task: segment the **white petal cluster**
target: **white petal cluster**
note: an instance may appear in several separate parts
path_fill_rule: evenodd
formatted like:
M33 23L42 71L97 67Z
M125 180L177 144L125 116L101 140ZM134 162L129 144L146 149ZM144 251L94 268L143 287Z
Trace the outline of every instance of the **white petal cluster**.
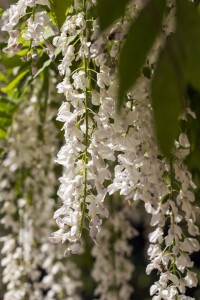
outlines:
M112 194L117 191L127 199L136 201L143 200L146 209L148 213L152 214L151 222L151 226L155 226L155 230L149 234L150 245L148 251L150 262L146 270L149 275L155 268L160 274L160 280L152 286L150 292L154 300L159 299L172 299L176 295L181 297L185 295L186 287L193 287L197 285L196 274L188 270L194 266L189 255L200 250L200 246L198 240L194 238L199 234L199 230L195 222L196 221L193 190L195 187L190 173L182 160L188 153L189 143L186 135L182 133L176 145L177 149L174 154L175 157L171 166L163 159L158 150L153 130L152 113L148 98L148 81L143 78L129 95L134 100L127 104L126 113L126 119L121 121L121 129L118 121L118 128L121 136L113 139L114 135L109 138L110 146L116 151L121 151L118 155L118 164L115 168L115 177L112 183L108 187L109 194ZM191 272L193 280L189 281L186 279ZM129 116L133 121L129 123Z
M54 222L50 221L55 207L55 200L51 198L55 193L57 186L54 170L55 163L54 162L58 144L57 131L51 120L55 112L49 108L48 111L48 118L43 127L43 140L38 139L40 124L40 119L36 107L35 99L33 98L29 101L25 101L21 106L13 124L12 132L8 140L8 147L1 165L0 175L1 181L0 186L1 222L3 226L9 233L0 239L3 244L1 251L3 257L1 263L3 270L3 282L6 288L3 300L19 300L23 299L38 300L54 300L61 294L67 299L80 299L77 291L81 286L79 279L80 273L75 264L71 262L67 265L63 260L63 255L61 249L55 249L52 244L48 243L48 237L53 227ZM45 226L48 222L49 226Z
M59 34L55 35L56 30L48 13L49 2L45 0L19 0L17 4L11 6L8 12L8 21L1 29L8 32L10 37L5 52L18 52L20 48L20 39L29 43L29 49L26 55L31 54L33 76L35 72L35 62L40 46L53 61L57 52L61 57L56 71L63 80L57 84L57 91L62 100L56 119L62 123L63 145L54 159L58 142L53 124L44 124L44 136L42 141L37 140L41 121L36 112L35 102L25 103L13 126L13 132L9 140L9 147L0 172L0 201L2 205L2 224L12 232L2 239L3 245L2 251L3 281L8 288L3 300L17 299L44 300L66 299L80 300L77 290L82 286L79 280L80 273L75 264L70 261L65 267L58 248L50 247L46 239L54 229L53 224L49 219L55 207L52 197L57 189L54 168L54 162L62 166L62 174L59 179L60 184L57 193L62 203L56 209L54 215L58 228L48 239L54 244L66 243L65 256L81 253L85 228L89 231L89 235L95 243L92 253L95 259L92 275L96 282L95 296L102 300L130 300L134 288L129 284L134 268L131 260L132 246L128 243L137 234L132 224L132 212L128 204L142 202L147 213L151 215L150 224L154 229L148 234L149 244L147 252L150 261L146 268L147 275L156 270L158 279L150 288L151 300L193 300L187 294L187 289L197 286L197 275L192 268L194 264L190 255L200 250L199 235L196 213L197 209L194 194L195 186L192 177L184 161L190 150L190 143L186 133L182 132L175 142L171 160L167 161L159 151L155 134L150 96L150 81L142 74L132 89L125 95L126 101L119 116L116 109L117 90L119 85L117 70L119 52L131 22L146 1L130 1L122 21L121 19L100 35L98 22L92 14L97 1L74 0ZM168 5L173 7L165 20L163 27L163 36L157 40L149 56L149 65L154 65L165 36L174 31L174 12L173 1L169 1ZM195 117L193 112L188 108L182 118L186 122L188 115ZM27 22L21 27L21 18ZM47 39L54 36L52 43ZM49 223L48 230L43 224Z
M188 153L190 145L186 135L181 133L177 146L177 158L173 162L173 176L169 166L158 150L154 130L151 105L149 98L149 80L141 76L136 86L129 92L127 105L122 109L121 116L117 115L115 105L117 82L115 67L117 62L116 57L122 39L130 17L125 18L124 29L119 23L109 32L98 38L98 30L94 31L90 41L86 41L82 33L81 46L77 52L73 44L66 46L69 42L67 36L71 34L74 41L80 33L82 25L83 31L86 25L79 13L67 18L61 37L57 40L62 50L64 58L59 67L60 74L65 75L64 81L58 85L59 92L64 93L69 103L63 104L61 108L68 107L67 119L61 116L60 121L65 122L64 129L70 127L74 119L73 127L76 137L76 142L80 142L79 146L74 146L77 150L75 160L71 160L71 154L67 154L65 161L74 161L74 180L78 172L81 184L73 192L80 195L84 185L84 179L81 172L82 166L78 159L78 154L83 151L87 125L85 121L85 106L86 96L85 91L89 85L86 69L75 70L72 74L72 63L80 58L88 60L92 58L96 66L96 87L90 90L91 96L91 105L96 108L94 117L90 119L88 130L91 142L87 146L87 154L89 158L87 162L87 181L93 183L98 195L93 196L87 195L86 202L90 219L90 235L95 240L101 223L98 199L104 199L106 192L112 194L118 191L128 200L138 201L142 200L148 213L152 214L151 226L156 226L155 230L149 235L150 245L148 252L151 261L147 268L147 274L156 268L160 273L160 279L150 290L155 299L168 299L176 295L181 297L185 294L186 286L191 287L196 285L196 279L193 284L186 280L188 271L193 265L188 255L199 250L198 241L193 237L198 235L198 227L194 225L195 217L192 204L193 200L189 200L186 195L190 195L194 199L191 189L194 188L190 173L186 169L182 171L185 166L182 160ZM64 211L66 198L61 195L64 205L59 211L72 214L76 212L81 215L83 209L81 205L73 207L76 201ZM115 175L112 183L108 185L107 190L103 186L104 180L111 180L109 164L115 165ZM67 233L62 232L64 227L60 228L59 235L60 240L67 235L69 242L73 241L70 236L74 223ZM168 185L166 177L171 178L172 183L179 185L179 191ZM156 58L157 44L150 58L153 62ZM77 130L77 122L83 117L84 120ZM109 39L111 50L107 53L106 46ZM66 184L62 191L68 191L70 185ZM188 238L183 229L184 225L188 231ZM129 15L137 6L130 7ZM65 133L66 144L69 142L69 138ZM101 296L104 290L101 285ZM69 177L69 172L63 176ZM80 231L74 230L74 234ZM79 199L79 204L83 200Z
M98 285L95 291L95 295L100 295L101 300L111 299L116 300L129 300L133 291L133 287L129 284L134 268L130 260L132 253L132 246L129 245L129 240L133 239L138 234L131 224L133 213L132 209L122 203L123 208L119 204L120 212L112 210L112 214L107 222L106 221L101 231L99 239L100 246L95 245L92 251L92 255L96 258L92 274ZM121 200L116 198L112 200L117 203Z
M101 150L93 143L95 134L95 124L94 113L91 108L91 97L89 88L90 82L90 73L89 66L90 60L89 55L91 42L87 40L85 35L86 25L85 16L81 9L76 3L73 8L77 10L77 13L68 17L62 27L60 36L54 39L54 46L59 48L62 52L63 58L58 68L61 75L65 75L63 81L57 85L58 93L63 93L66 98L59 110L57 119L65 124L63 126L65 143L58 154L57 162L63 166L63 174L60 180L61 184L57 193L62 200L63 206L56 211L54 216L59 227L58 231L53 233L50 239L54 243L69 241L65 254L78 252L80 248L80 239L83 228L86 223L86 213L89 220L89 229L91 238L96 242L100 229L102 218L108 217L108 212L103 203L107 192L103 184L105 180L110 180L110 173L107 165L99 154ZM76 70L72 72L72 66L75 62L79 62L80 66ZM76 48L72 42L77 39Z
M19 52L24 42L29 42L30 46L26 54L23 59L26 60L36 60L38 57L37 51L35 47L43 45L44 51L48 54L50 58L54 59L54 47L47 40L49 36L54 35L56 30L51 18L47 15L47 7L50 7L48 0L20 0L15 4L11 5L7 12L7 14L5 18L4 25L1 29L3 31L7 31L9 35L8 43L6 48L3 48L4 52L13 53ZM26 26L21 26L21 20L26 19ZM45 8L41 11L40 7L42 6ZM31 13L27 11L31 9Z
M32 45L33 47L38 45L39 43L44 41L44 30L49 26L51 21L50 17L47 16L47 12L45 11L41 11L43 12L37 12L32 16L28 19L27 24L27 29L23 35L22 33L22 36L25 40L30 41L32 41Z

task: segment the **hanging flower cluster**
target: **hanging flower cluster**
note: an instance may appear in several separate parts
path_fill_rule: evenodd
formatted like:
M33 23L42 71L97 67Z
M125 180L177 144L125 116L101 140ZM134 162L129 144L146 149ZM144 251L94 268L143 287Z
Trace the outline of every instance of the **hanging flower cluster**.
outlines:
M58 145L58 134L56 129L51 121L55 113L52 109L48 108L48 118L42 129L43 131L43 139L39 141L40 119L36 107L37 103L35 97L21 104L17 115L13 123L12 133L8 140L8 148L5 153L5 157L1 165L0 176L1 180L0 184L1 221L5 228L4 237L0 237L3 244L1 252L3 257L1 264L3 268L3 282L6 286L7 290L4 296L4 300L17 299L41 299L52 300L61 295L67 299L79 299L77 290L81 285L79 279L80 273L76 266L71 261L66 267L62 258L62 251L51 246L48 242L48 237L54 225L51 218L56 205L53 196L57 187L54 169L55 165L54 161Z
M130 299L133 291L130 282L134 267L131 259L133 247L130 243L137 233L132 224L133 214L129 205L134 201L134 210L139 202L143 202L146 212L151 215L150 225L155 228L149 235L149 246L147 252L150 261L146 269L148 275L155 269L158 273L158 279L149 289L153 300L189 300L194 298L187 296L187 288L195 287L198 282L196 273L192 271L193 263L190 255L200 250L198 239L199 229L196 223L196 212L194 192L195 186L191 174L183 161L190 152L190 144L186 133L180 130L179 140L175 141L172 158L169 162L163 157L158 148L154 131L153 114L150 98L150 80L142 74L134 87L126 95L126 103L118 115L116 107L118 80L117 67L120 49L125 38L128 26L141 8L141 1L131 1L123 17L105 32L100 34L98 22L96 18L96 2L91 0L74 1L59 32L50 13L51 7L48 1L19 0L17 4L10 7L8 11L8 22L1 28L8 32L10 37L5 52L18 52L26 39L28 43L28 49L22 60L31 61L32 75L37 73L37 58L45 52L52 61L60 54L56 67L62 81L57 84L57 91L63 100L57 115L57 120L62 123L64 143L57 155L56 162L62 166L63 171L57 193L62 203L54 214L58 228L48 239L53 243L65 243L66 249L63 256L80 253L86 229L94 243L92 254L95 259L92 275L97 284L95 294L102 299ZM30 299L79 299L76 289L80 286L79 272L71 261L67 266L68 274L58 253L47 245L46 238L53 226L49 220L54 205L51 198L57 183L55 176L53 158L56 150L54 146L57 142L51 124L45 127L44 145L37 144L37 115L32 100L28 106L23 108L22 120L16 120L10 140L11 147L3 164L1 186L4 218L3 223L12 229L11 234L3 238L4 244L2 252L6 256L2 262L4 269L4 281L7 285L9 294L5 299L23 299L27 294ZM156 43L152 52L149 56L150 65L154 64L165 37L174 29L174 9L171 9L163 25L163 34ZM181 120L186 122L189 115L195 118L193 113L187 106ZM31 249L40 250L40 255L30 256ZM11 190L12 183L20 181L16 191ZM41 268L45 273L42 278L38 268L46 256ZM23 276L28 276L30 282L21 284ZM12 140L19 133L19 144ZM50 225L43 232L42 226L46 223ZM13 274L11 283L9 275L12 269ZM41 296L45 286L46 295ZM58 275L60 282L54 283ZM14 298L17 289L19 296ZM35 207L28 201L34 201ZM37 213L33 219L33 210ZM35 239L40 246L35 246ZM26 25L21 21L26 19ZM23 124L29 125L23 129ZM33 121L28 120L32 115ZM31 291L30 286L35 286Z
M99 295L101 300L108 299L130 299L133 289L129 282L131 279L134 266L130 262L132 251L132 246L127 242L135 237L138 233L134 228L132 223L133 219L133 211L124 203L118 203L120 200L115 198L111 200L115 202L115 207L111 209L110 218L105 223L101 231L99 239L100 246L95 245L92 251L92 255L96 258L92 275L98 284L94 294Z
M58 68L61 75L65 75L63 82L58 84L58 92L62 93L66 96L67 102L64 101L59 111L57 119L65 124L63 126L66 145L63 146L58 154L58 162L65 167L63 175L60 179L61 184L58 193L63 202L63 206L54 214L60 229L51 236L51 241L56 242L68 240L69 244L65 254L78 252L80 247L80 238L87 219L89 222L90 235L93 240L98 243L97 238L103 218L108 217L108 212L103 203L107 191L103 185L104 180L109 180L111 175L106 164L101 155L101 151L98 147L96 138L97 122L94 111L95 107L92 102L93 93L98 92L93 87L102 85L102 79L105 83L106 78L100 78L101 74L95 70L92 62L90 50L91 43L90 39L91 31L87 28L88 16L92 6L85 1L82 6L78 3L74 5L73 9L75 13L67 18L62 28L61 36L54 39L54 46L60 48L64 57ZM69 36L74 41L68 45ZM76 61L77 69L72 69ZM92 80L98 81L93 84Z

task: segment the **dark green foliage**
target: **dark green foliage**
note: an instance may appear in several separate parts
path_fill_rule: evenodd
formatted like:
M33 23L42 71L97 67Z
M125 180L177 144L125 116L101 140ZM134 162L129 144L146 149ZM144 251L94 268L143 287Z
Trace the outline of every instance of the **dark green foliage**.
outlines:
M157 63L152 82L151 95L154 112L155 128L157 135L159 146L162 152L166 157L170 157L172 149L174 144L174 140L177 136L179 127L179 117L184 106L185 92L189 84L200 91L200 16L197 9L199 1L192 2L188 0L176 0L176 27L175 32L172 37L168 37ZM140 12L138 16L131 25L127 34L127 37L121 50L119 61L119 76L118 109L122 106L125 100L125 94L135 83L141 72L148 78L151 79L151 72L144 66L149 52L158 34L162 27L162 20L166 5L166 0L150 0ZM100 22L102 30L109 26L115 20L123 15L128 1L120 1L116 3L113 1L99 0L98 7Z
M154 113L156 129L157 136L160 148L162 152L166 157L170 156L171 149L172 149L174 140L177 136L179 125L178 119L181 113L184 104L185 84L184 78L181 73L182 73L181 66L178 62L178 54L175 36L170 36L167 40L166 46L161 53L153 78L152 83L152 89L151 94L152 102Z
M100 22L100 26L102 31L106 29L108 27L117 19L123 15L127 4L131 1L129 0L118 0L120 1L112 0L99 0L98 3L97 9Z
M193 3L192 3L187 0L177 0L177 39L181 47L180 51L180 55L183 54L183 60L182 62L185 74L189 82L192 86L200 91L200 16L198 12Z
M166 43L165 48L158 61L158 65L156 69L154 78L152 82L152 100L154 111L156 131L159 145L161 150L165 156L169 157L178 131L179 126L178 119L181 112L181 108L184 104L184 94L189 84L200 91L200 17L193 3L192 3L187 0L177 0L177 8L176 12L177 26L176 31L173 37L168 39Z
M193 88L189 87L187 92L188 96L188 97L192 111L194 111L196 115L196 119L190 116L189 115L188 120L186 123L187 128L186 126L187 133L191 144L190 151L191 149L190 154L187 158L187 163L192 170L195 175L194 178L198 175L198 178L200 175L200 125L200 121L199 123L200 115L200 94L199 92L194 90ZM200 183L199 177L196 182L199 190L200 188Z
M151 0L147 5L140 13L136 20L132 23L128 32L126 41L123 46L120 54L119 67L119 77L120 83L118 96L118 105L119 109L123 104L125 92L133 85L140 74L141 69L145 62L148 54L155 40L155 39L161 28L162 18L166 4L166 0Z

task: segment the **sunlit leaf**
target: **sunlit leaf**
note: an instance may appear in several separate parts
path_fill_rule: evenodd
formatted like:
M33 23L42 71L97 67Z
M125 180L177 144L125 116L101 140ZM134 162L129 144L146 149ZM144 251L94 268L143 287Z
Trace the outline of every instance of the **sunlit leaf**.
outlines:
M30 71L27 69L24 71L23 71L14 78L7 86L2 88L1 90L6 93L8 93L8 92L13 90L17 85L20 81L20 80L24 78L24 76Z
M178 133L179 123L178 119L182 111L184 102L185 82L183 76L181 76L182 71L178 56L176 41L175 37L169 37L165 47L161 53L157 65L152 81L152 87L151 91L152 105L154 110L155 124L158 143L162 152L166 157L170 157L171 151L173 147L174 141Z
M11 114L15 111L16 107L16 104L10 100L8 99L6 99L0 98L0 112L3 112L7 114Z
M155 39L161 28L162 17L165 9L166 4L166 0L151 0L143 9L140 13L136 20L132 23L128 32L128 35L120 54L119 65L119 75L120 81L118 103L118 107L122 106L124 99L124 94L135 82L137 78L140 74L141 69L145 62L148 54L155 40Z
M6 69L10 69L16 67L18 67L23 64L22 61L18 55L12 56L13 57L8 57L7 55L3 53L2 56L2 63Z
M51 65L52 61L53 60L49 59L43 63L42 67L38 69L37 73L35 74L33 78L35 78L47 68ZM60 49L56 49L55 54L55 59L61 52L61 50Z
M7 133L12 123L13 116L17 108L18 107L16 103L9 99L0 98L0 138L1 140L6 138L7 137Z
M123 0L118 1L114 0L99 0L97 6L98 14L100 22L100 26L102 31L106 29L109 26L117 19L124 14L124 13L126 6L130 1L130 0Z
M0 128L6 130L7 130L7 129L11 124L12 120L12 116L3 112L0 112Z
M4 130L0 128L0 139L5 139L7 135L7 132Z
M61 28L66 18L66 16L68 13L69 9L71 6L73 2L73 0L50 0L51 11L59 28Z

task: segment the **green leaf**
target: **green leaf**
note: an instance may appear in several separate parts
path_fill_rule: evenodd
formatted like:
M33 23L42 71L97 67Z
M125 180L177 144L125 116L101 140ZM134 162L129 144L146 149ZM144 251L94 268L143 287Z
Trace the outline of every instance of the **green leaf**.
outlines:
M0 138L1 140L6 138L8 130L12 123L13 116L17 108L18 107L16 103L15 103L11 100L10 99L0 98Z
M129 29L127 38L123 46L120 54L119 63L119 79L120 83L119 90L118 105L119 109L122 105L124 100L124 94L133 85L140 74L141 69L143 66L147 58L147 56L161 28L161 24L163 15L166 5L166 0L151 0L142 10L137 18L132 24Z
M192 86L200 91L200 16L197 9L193 3L187 0L177 0L177 34L181 47L181 51L184 56L183 63L185 75Z
M160 149L165 156L169 158L174 144L174 140L178 134L179 124L179 117L182 111L184 102L185 84L185 80L181 75L182 71L181 66L179 60L177 45L175 36L172 36L167 39L165 47L161 53L159 58L155 72L152 80L151 93L152 104L154 112L155 123L156 131L158 142Z
M0 112L0 128L6 131L9 126L10 126L12 121L12 117L9 115L3 112Z
M23 63L19 56L16 55L11 57L7 57L9 56L3 53L2 54L2 63L5 67L7 69L13 69L14 67L18 67L23 64Z
M100 24L100 27L102 31L106 29L109 26L117 19L124 14L124 13L126 6L130 1L131 0L99 0L97 4L97 7Z
M52 60L50 59L46 61L43 65L37 72L34 76L33 78L35 78L47 68L52 62Z
M197 7L198 9L200 2L200 0L194 0L194 3Z
M43 81L43 83L41 87L41 89L38 94L38 106L40 119L42 124L44 123L46 119L46 115L48 103L49 95L49 75L48 70L45 70L41 77ZM43 133L43 130L42 131Z
M50 0L51 11L59 28L61 28L65 20L69 10L73 2L73 0Z
M35 74L33 78L35 78L41 73L48 67L50 66L53 61L50 59L48 59L48 60L44 62L41 68L39 68L39 69L36 74ZM56 49L55 52L55 58L57 58L57 57L61 52L61 50L60 49Z
M3 112L7 114L12 114L16 109L16 104L10 100L8 99L1 98L0 101L0 113Z
M29 71L27 68L26 70L17 75L7 86L2 88L1 90L5 93L8 93L14 89L20 81Z
M5 139L7 135L7 132L4 130L0 128L0 139Z

